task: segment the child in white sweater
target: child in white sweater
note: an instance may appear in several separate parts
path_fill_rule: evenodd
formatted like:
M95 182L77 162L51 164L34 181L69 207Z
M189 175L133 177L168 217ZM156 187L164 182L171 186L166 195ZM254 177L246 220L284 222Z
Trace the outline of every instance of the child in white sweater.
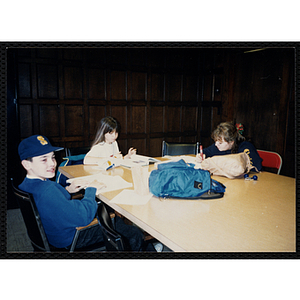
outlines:
M84 159L84 164L97 164L101 159L105 158L114 157L118 158L123 157L119 150L118 144L116 140L117 140L119 132L119 126L116 120L112 117L106 117L101 120L94 141L90 150L87 154ZM136 153L136 149L130 148L127 155L123 158L129 158Z

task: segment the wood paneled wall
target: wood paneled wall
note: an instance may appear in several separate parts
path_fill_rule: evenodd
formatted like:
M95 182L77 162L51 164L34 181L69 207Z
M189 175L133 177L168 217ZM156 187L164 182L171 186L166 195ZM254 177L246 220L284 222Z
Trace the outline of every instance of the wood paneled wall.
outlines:
M129 147L135 146L140 154L159 156L163 139L180 142L194 142L200 139L199 120L199 109L201 101L203 58L200 50L168 49L18 49L16 57L17 83L21 139L37 132L46 135L55 143L66 147L89 146L94 137L97 124L101 118L107 115L111 115L117 118L121 125L121 133L119 139L120 150L125 153Z
M121 123L121 133L118 140L121 151L125 154L130 146L138 148L138 153L153 156L160 156L162 141L179 142L193 142L200 141L204 147L211 145L210 133L219 122L232 120L243 123L247 134L257 148L280 152L284 160L283 173L294 177L294 141L291 135L294 130L294 50L290 48L277 48L251 52L247 49L236 48L64 48L37 48L9 49L10 54L8 64L14 78L13 91L14 99L9 99L16 107L19 120L19 138L16 132L14 138L19 140L37 133L48 136L53 144L66 147L89 146L94 138L97 124L103 116L112 115Z
M283 165L281 174L291 176L295 176L295 127L294 123L295 111L295 94L294 79L295 63L294 59L295 55L294 49L280 48L282 49L264 49L252 52L245 49L242 53L237 53L231 57L234 67L233 105L234 119L244 124L246 129L245 134L253 143L259 149L263 149L277 152L283 157Z

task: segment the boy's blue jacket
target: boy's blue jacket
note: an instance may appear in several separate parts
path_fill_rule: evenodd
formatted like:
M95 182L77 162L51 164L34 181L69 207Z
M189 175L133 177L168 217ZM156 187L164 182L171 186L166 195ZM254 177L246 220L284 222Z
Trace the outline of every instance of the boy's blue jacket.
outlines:
M33 195L37 208L39 212L44 229L50 244L58 248L68 247L72 242L76 231L76 227L85 226L89 224L94 219L97 209L97 203L95 200L96 188L90 187L86 189L84 198L80 200L75 199L71 199L71 195L59 184L50 180L30 179L26 177L23 182L19 186L20 189Z

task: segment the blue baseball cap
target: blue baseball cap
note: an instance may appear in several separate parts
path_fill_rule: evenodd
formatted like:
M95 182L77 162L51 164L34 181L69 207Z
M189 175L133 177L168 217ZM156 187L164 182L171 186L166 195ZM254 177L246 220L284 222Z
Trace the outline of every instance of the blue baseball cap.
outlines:
M49 141L47 137L40 135L34 135L25 139L19 144L18 151L21 161L25 159L49 153L53 151L57 151L62 150L65 148L57 147L53 147Z

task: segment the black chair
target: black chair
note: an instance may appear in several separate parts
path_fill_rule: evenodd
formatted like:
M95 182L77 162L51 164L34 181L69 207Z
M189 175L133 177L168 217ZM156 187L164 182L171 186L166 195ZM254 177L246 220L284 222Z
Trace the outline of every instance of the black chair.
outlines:
M89 225L82 227L75 228L77 229L70 248L69 249L63 248L57 248L50 244L47 239L41 219L32 194L23 191L19 189L14 185L13 178L11 178L11 183L13 191L18 201L19 206L23 217L29 238L33 247L34 251L51 252L66 252L83 251L85 252L103 248L105 246L104 242L97 243L80 249L75 249L78 240L81 235L86 233L86 231L96 226L100 226L98 219L96 217Z
M83 154L87 154L89 152L90 148L91 147L73 147L69 148L65 148L65 155L68 156L73 156Z
M121 235L115 231L111 218L108 213L105 205L103 202L99 202L98 205L98 216L102 229L104 235L104 239L105 245L107 251L118 251L116 252L123 251L128 250L128 249Z
M162 146L162 156L167 156L165 155L173 156L182 155L195 154L196 156L197 152L197 149L199 149L199 142L195 143L170 143L163 141Z

